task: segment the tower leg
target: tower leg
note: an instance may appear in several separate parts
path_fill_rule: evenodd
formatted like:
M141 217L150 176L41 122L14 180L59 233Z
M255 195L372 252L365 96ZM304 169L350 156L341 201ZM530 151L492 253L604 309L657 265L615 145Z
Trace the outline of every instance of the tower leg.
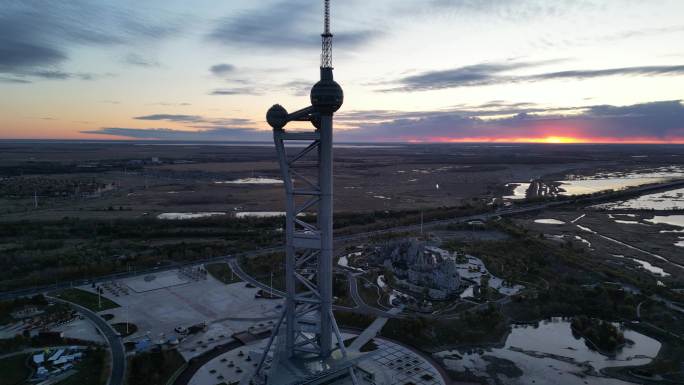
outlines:
M320 321L320 342L321 356L329 357L332 349L332 322L331 318L332 300L332 264L333 226L332 222L333 204L332 200L333 190L333 180L332 127L332 114L321 115L319 169L320 201L318 215L318 221L321 237L321 249L318 267L318 284L321 298Z
M294 350L296 321L295 319L296 303L295 261L296 255L295 247L293 243L295 228L294 219L296 214L295 202L293 194L293 189L282 136L282 132L274 131L274 139L286 192L286 217L285 232L286 236L285 255L285 273L286 299L285 303L286 311L286 351L290 356Z

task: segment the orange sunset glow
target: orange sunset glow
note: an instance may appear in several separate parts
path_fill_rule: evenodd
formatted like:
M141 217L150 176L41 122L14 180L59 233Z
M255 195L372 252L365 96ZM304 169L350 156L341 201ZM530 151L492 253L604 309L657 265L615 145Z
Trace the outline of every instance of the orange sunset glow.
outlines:
M437 137L431 137L420 139L414 138L405 140L406 142L413 143L528 143L551 144L589 144L593 143L598 144L684 144L684 137L663 139L643 138L620 138L598 137L572 137L550 136L542 137L469 137L459 138Z

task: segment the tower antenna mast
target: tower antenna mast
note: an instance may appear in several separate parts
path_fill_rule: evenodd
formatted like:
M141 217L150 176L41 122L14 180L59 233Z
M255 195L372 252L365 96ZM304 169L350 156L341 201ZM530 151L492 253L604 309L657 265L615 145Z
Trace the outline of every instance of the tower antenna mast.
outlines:
M325 0L324 5L324 31L322 35L322 45L321 64L321 68L328 68L332 69L332 40L333 36L330 30L330 0Z

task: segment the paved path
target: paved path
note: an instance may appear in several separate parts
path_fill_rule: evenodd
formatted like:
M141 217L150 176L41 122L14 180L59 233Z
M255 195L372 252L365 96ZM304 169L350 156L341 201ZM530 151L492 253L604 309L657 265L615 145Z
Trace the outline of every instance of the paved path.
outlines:
M645 301L641 301L638 305L636 311L636 316L637 320L641 320L641 308Z
M125 350L121 339L117 332L102 318L92 311L84 307L74 303L57 298L51 297L47 297L51 300L58 302L64 303L69 305L93 322L108 342L111 353L111 373L107 385L123 385L125 380L126 362Z
M347 279L348 277L350 295L356 306L355 308L351 309L352 311L374 316L378 317L393 318L402 318L402 315L397 312L385 311L369 305L364 302L358 291L358 280L356 276L351 272L347 272Z
M358 351L369 341L375 337L378 336L381 330L384 326L388 319L387 317L378 317L359 335L355 339L349 347L349 350ZM388 313L394 314L398 314L403 309L399 308L392 308Z

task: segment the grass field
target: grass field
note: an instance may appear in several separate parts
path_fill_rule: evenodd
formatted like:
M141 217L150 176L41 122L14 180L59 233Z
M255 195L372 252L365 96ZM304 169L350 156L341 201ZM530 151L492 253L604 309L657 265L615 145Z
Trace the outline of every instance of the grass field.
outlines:
M135 324L131 323L128 323L122 322L120 323L116 323L111 325L115 331L117 331L122 337L126 337L133 334L137 332L138 328ZM127 327L128 324L128 329Z
M379 295L380 291L375 282L377 282L377 274L373 273L362 276L366 279L358 279L358 291L361 298L367 305L377 307L380 296Z
M235 274L233 273L231 268L225 263L213 263L205 265L206 270L215 278L220 281L226 284L241 282L240 278Z
M23 384L24 382L30 374L30 370L25 363L29 355L25 354L21 354L0 360L0 385L14 385Z
M185 361L177 350L169 350L169 351L142 353L131 358L128 365L129 369L128 385L165 385L169 379L185 362Z
M80 289L72 288L71 289L67 289L54 293L53 296L71 302L75 303L96 312L119 307L119 305L104 296L101 296L101 307L98 299L98 295Z

